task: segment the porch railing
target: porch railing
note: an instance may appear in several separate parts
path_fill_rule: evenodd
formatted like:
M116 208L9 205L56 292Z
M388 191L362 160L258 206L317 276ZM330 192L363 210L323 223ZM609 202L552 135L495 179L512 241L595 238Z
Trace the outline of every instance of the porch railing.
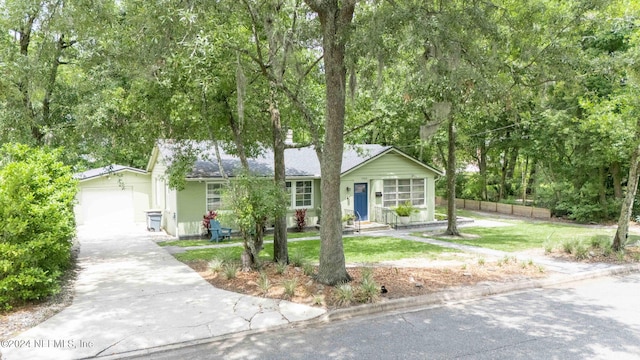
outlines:
M399 223L400 225L399 217L396 213L394 209L386 207L378 206L374 206L373 211L373 216L371 220L379 223L383 223L388 225L397 230ZM423 208L418 208L418 212L422 213L428 209Z

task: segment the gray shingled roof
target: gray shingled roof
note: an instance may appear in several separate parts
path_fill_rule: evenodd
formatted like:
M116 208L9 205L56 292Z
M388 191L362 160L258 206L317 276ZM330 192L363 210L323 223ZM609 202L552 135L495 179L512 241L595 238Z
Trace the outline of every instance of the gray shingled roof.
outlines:
M73 174L73 178L80 180L86 180L104 175L117 173L124 170L145 174L147 172L144 170L135 168L116 164L112 164L104 167L92 169L82 172Z
M320 166L314 147L304 147L285 149L285 172L287 177L320 177ZM192 171L186 178L214 178L221 177L213 146L206 143L192 143L199 153ZM347 145L343 153L342 174L385 152L392 148L391 146L371 145ZM253 173L270 177L274 172L273 150L269 149L264 149L261 155L248 159L249 167ZM236 155L228 154L220 147L220 155L224 170L229 177L234 177L242 166ZM161 157L171 162L174 145L164 142L159 145Z

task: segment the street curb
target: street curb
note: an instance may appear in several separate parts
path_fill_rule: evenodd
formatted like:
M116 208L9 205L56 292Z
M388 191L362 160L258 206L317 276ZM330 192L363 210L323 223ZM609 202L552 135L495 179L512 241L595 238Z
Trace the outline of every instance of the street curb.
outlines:
M488 296L532 289L542 288L601 277L640 272L640 263L631 265L623 265L611 268L588 271L572 274L551 276L544 279L524 281L506 284L475 285L467 289L448 290L431 294L413 297L390 300L382 303L367 304L343 309L337 309L320 316L317 321L326 322L338 321L360 316L403 310L413 310L417 311L423 308L458 301L476 299Z
M627 274L640 272L640 263L630 265L622 265L609 268L581 272L573 274L556 274L544 279L523 281L506 284L491 284L475 285L468 288L461 288L420 296L390 300L379 303L361 305L349 308L332 310L322 315L309 319L276 326L227 334L214 337L185 341L166 345L95 357L102 360L127 358L164 352L190 346L200 345L230 339L235 339L282 329L300 328L337 321L342 321L368 315L381 315L401 311L418 311L427 308L453 302L478 299L489 296L548 287L602 277Z

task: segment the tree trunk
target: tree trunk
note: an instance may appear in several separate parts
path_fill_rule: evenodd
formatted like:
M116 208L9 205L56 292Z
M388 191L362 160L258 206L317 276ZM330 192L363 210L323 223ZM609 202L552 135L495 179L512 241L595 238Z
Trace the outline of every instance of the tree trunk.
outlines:
M447 168L446 172L447 180L448 204L447 209L447 229L445 233L446 235L461 236L457 227L456 210L456 155L455 153L456 147L455 143L456 139L456 130L454 117L452 117L449 122L448 135L448 140L449 142L448 147Z
M632 155L628 177L626 194L622 205L616 233L614 237L612 247L614 251L622 251L626 243L628 234L628 228L634 201L638 186L638 178L640 167L640 143L635 149ZM640 138L640 122L639 120L638 129L636 132L636 138Z
M285 148L283 137L280 114L275 97L275 85L273 85L270 95L270 103L269 110L271 117L273 136L274 162L274 180L277 186L285 191L286 189L286 179L284 154ZM287 240L287 226L286 215L277 215L274 220L274 256L273 260L278 263L289 264Z
M602 215L603 215L607 212L605 210L607 202L606 191L606 169L602 166L600 166L598 170L599 174L598 186L599 202L602 207L603 211Z
M479 164L478 162L481 181L481 200L488 200L487 185L487 150L486 145L484 139L482 139L482 143L480 145L480 151Z
M56 44L56 50L49 74L49 77L45 86L44 98L42 102L42 121L45 126L49 126L55 122L51 118L51 102L56 82L59 66L66 63L62 61L62 57L64 50L74 45L76 42L75 40L65 41L65 36L61 33ZM44 142L50 145L45 137ZM47 134L42 134L43 137Z
M31 135L37 144L41 144L44 137L44 135L37 123L36 114L31 98L30 85L30 75L25 71L26 75L18 82L18 88L22 96L24 111L30 122ZM34 23L38 15L38 11L35 12L26 16L25 23L18 32L20 47L20 54L27 59L29 52L30 41ZM27 64L30 62L26 61L23 63Z
M347 0L339 2L335 0L305 0L312 10L318 13L322 31L326 88L326 106L324 143L320 160L321 168L321 185L322 199L321 206L323 213L321 232L320 256L317 280L328 285L333 285L352 280L346 269L342 237L342 232L340 194L340 176L344 143L343 134L344 130L346 71L344 60L349 27L353 18L356 0Z
M616 161L611 166L610 170L613 179L614 195L616 199L622 199L623 197L622 184L622 177L620 163Z
M519 149L516 147L510 149L509 156L509 161L507 169L506 178L505 184L505 191L504 195L507 197L514 195L514 189L513 189L515 169L516 167L519 154Z
M533 195L533 192L536 174L537 162L537 158L535 157L531 160L529 176L527 182L526 189L526 193L529 195Z
M508 150L505 150L503 154L503 159L501 169L501 178L500 183L499 196L498 200L501 200L505 198L506 190L506 180L508 164Z
M264 239L263 241L264 233L264 222L256 222L255 227L252 234L244 234L245 237L244 242L244 250L242 254L241 253L242 269L244 271L249 271L253 270L257 268L258 260L260 251L262 251L263 247Z
M527 202L527 190L526 185L527 183L526 178L528 170L529 164L529 158L528 154L525 158L525 162L524 169L522 172L522 179L521 188L522 194L521 192L522 200L522 204L526 206Z

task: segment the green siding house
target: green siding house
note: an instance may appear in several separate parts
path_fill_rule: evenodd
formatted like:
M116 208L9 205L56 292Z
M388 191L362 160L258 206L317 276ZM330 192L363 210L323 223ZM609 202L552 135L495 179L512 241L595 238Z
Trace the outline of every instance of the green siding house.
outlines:
M356 214L361 221L384 222L392 208L409 200L421 210L412 216L412 221L419 222L433 221L435 202L435 177L443 175L440 171L421 162L391 146L369 145L346 145L344 149L340 192L343 214ZM151 183L151 208L163 210L162 225L166 232L182 239L202 235L201 220L207 210L225 210L220 197L225 182L221 171L225 172L227 177L233 178L240 167L240 159L219 149L220 166L212 146L202 143L197 144L199 156L187 177L184 189L178 191L169 188L166 179L166 171L175 156L177 145L165 140L154 148L147 167ZM294 209L307 208L307 223L316 224L321 203L320 182L320 165L313 147L285 149L285 162L287 186L291 195L288 220L289 226L294 226ZM251 172L262 176L273 176L273 152L265 148L261 155L248 159ZM233 227L233 223L222 225Z

